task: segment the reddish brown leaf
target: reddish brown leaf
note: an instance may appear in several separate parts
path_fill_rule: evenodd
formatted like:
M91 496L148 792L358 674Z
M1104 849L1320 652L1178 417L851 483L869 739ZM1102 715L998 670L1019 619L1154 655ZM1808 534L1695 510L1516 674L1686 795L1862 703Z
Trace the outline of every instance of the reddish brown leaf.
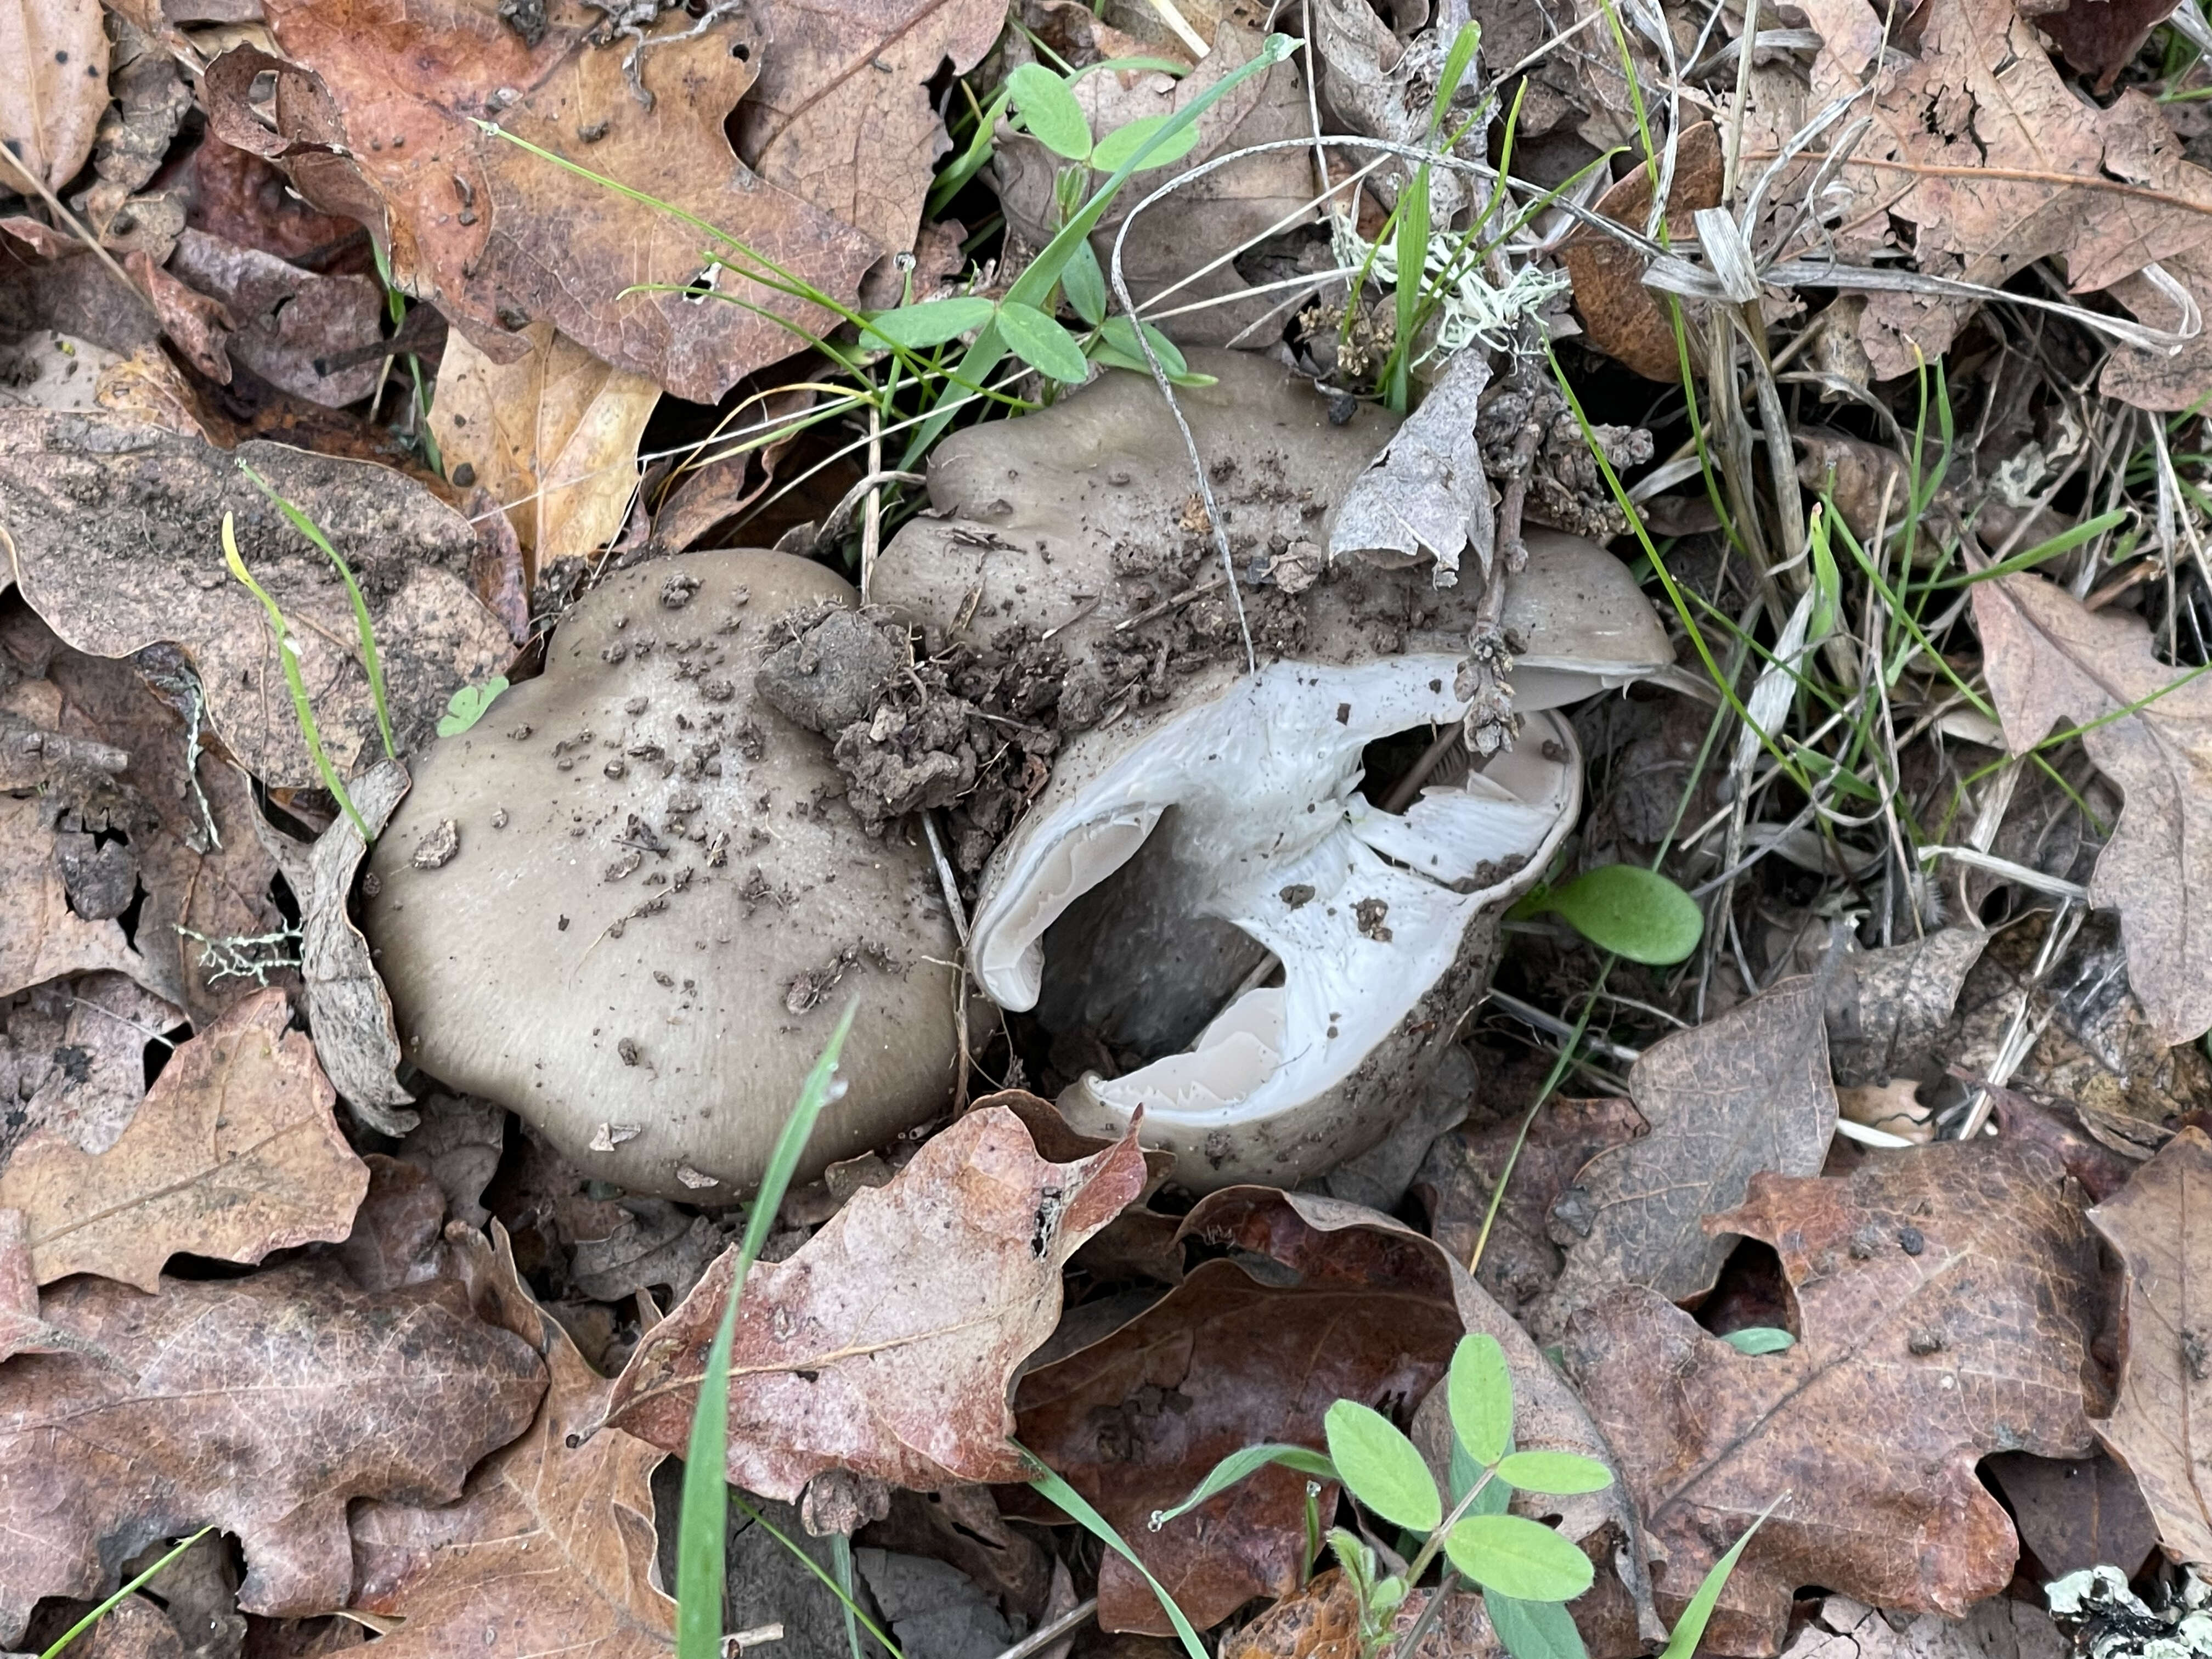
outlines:
M2044 1581L2104 1564L2116 1565L2131 1579L2158 1546L2159 1530L2134 1477L2117 1461L2102 1451L2089 1458L2062 1460L2038 1457L2025 1452L2005 1452L1987 1460L1983 1467L2008 1501L2023 1549L2033 1555Z
M1516 1430L1522 1445L1611 1457L1579 1404L1522 1332L1433 1243L1380 1213L1336 1200L1241 1186L1211 1194L1186 1218L1183 1235L1235 1254L1203 1262L1166 1297L1111 1334L1024 1377L1018 1398L1021 1438L1113 1522L1194 1623L1212 1624L1255 1595L1283 1596L1296 1588L1304 1553L1304 1476L1271 1467L1156 1532L1148 1516L1182 1500L1223 1455L1267 1439L1321 1446L1322 1416L1334 1400L1349 1397L1408 1419L1442 1374L1463 1331L1485 1329L1504 1345L1523 1406ZM1158 1633L1172 1629L1152 1592L1115 1556L1100 1567L1101 1624ZM1546 1502L1548 1511L1567 1510L1567 1534L1579 1539L1625 1517L1613 1495Z
M393 1497L434 1502L457 1496L471 1464L525 1429L544 1389L544 1369L527 1343L478 1321L449 1282L367 1295L326 1267L302 1263L228 1281L163 1280L154 1297L107 1281L80 1277L46 1294L45 1316L61 1331L105 1352L106 1364L82 1355L19 1356L0 1367L0 1644L16 1642L33 1606L42 1595L98 1596L117 1585L117 1566L149 1543L211 1523L240 1538L250 1568L239 1601L246 1612L294 1616L343 1605L351 1574L346 1505L356 1497Z
M1790 979L1701 1026L1670 1035L1645 1051L1630 1071L1630 1091L1651 1133L1597 1154L1553 1209L1553 1237L1572 1240L1560 1278L1550 1294L1529 1311L1530 1328L1541 1337L1555 1335L1573 1310L1622 1284L1648 1286L1671 1302L1691 1301L1710 1290L1734 1242L1704 1227L1702 1218L1739 1202L1757 1172L1810 1176L1821 1168L1837 1118L1819 982L1808 976Z
M2160 1542L2177 1561L2212 1561L2212 1320L2205 1308L2212 1290L2212 1240L2203 1223L2212 1202L2212 1139L2194 1127L2180 1132L2118 1194L2091 1212L2091 1219L2122 1259L2125 1267L2127 1343L2116 1408L2095 1427L2105 1445L2134 1474L2157 1522Z
M1710 1565L1771 1501L1790 1496L1755 1538L1728 1583L1708 1643L1717 1654L1770 1654L1778 1650L1796 1586L1816 1583L1886 1607L1959 1614L2008 1583L2018 1549L2009 1520L1974 1474L1981 1455L2012 1448L2057 1457L2081 1455L2092 1441L2083 1407L2096 1271L2094 1246L2057 1160L2038 1147L1943 1143L1882 1154L1845 1179L1753 1178L1748 1201L1708 1224L1771 1243L1798 1302L1802 1340L1778 1354L1741 1355L1650 1289L1626 1287L1574 1316L1565 1340L1565 1367L1617 1449L1653 1535L1668 1553L1664 1598L1678 1608Z
M1622 1098L1552 1100L1537 1114L1516 1158L1513 1156L1522 1124L1518 1117L1437 1138L1415 1178L1415 1188L1428 1209L1431 1237L1457 1261L1473 1261L1479 1242L1483 1251L1474 1273L1480 1284L1509 1310L1518 1313L1550 1287L1559 1275L1565 1255L1549 1236L1548 1220L1553 1204L1595 1156L1644 1133L1649 1127L1632 1103ZM1511 1172L1486 1241L1482 1235L1497 1182L1511 1158Z
M1680 361L1669 307L1642 282L1644 258L1633 248L1601 232L1583 228L1570 238L1561 253L1590 344L1644 378L1674 384L1681 377ZM1711 121L1690 125L1681 135L1667 204L1668 227L1677 236L1686 233L1694 210L1716 206L1720 201L1722 154L1718 134ZM1595 211L1642 234L1653 204L1654 181L1647 168L1638 166L1608 188L1595 204Z
M0 1176L0 1206L23 1212L33 1266L42 1285L76 1273L96 1273L154 1292L168 1257L179 1252L236 1262L256 1263L276 1249L346 1237L369 1176L337 1128L331 1109L335 1097L305 1036L288 1032L288 994L273 986L238 1004L211 1028L181 1045L120 1138L105 1152L89 1156L50 1129L26 1139Z
M1104 1152L1065 1164L1041 1158L1020 1120L1002 1107L975 1109L926 1144L887 1186L862 1190L788 1260L754 1267L739 1310L731 1370L729 1478L757 1493L791 1500L816 1474L842 1467L908 1488L1025 1480L1028 1468L1006 1441L1014 1419L1006 1394L1014 1370L1050 1334L1060 1310L1060 1267L1073 1251L1139 1194L1146 1170L1133 1133ZM608 1420L672 1451L686 1445L699 1376L719 1322L736 1255L720 1256L693 1292L647 1338L616 1382Z
M659 1659L673 1650L675 1603L652 1581L656 1547L651 1475L665 1453L603 1422L612 1384L592 1371L561 1327L538 1308L520 1283L503 1233L489 1247L480 1234L456 1226L448 1241L465 1258L479 1307L544 1355L551 1385L527 1433L489 1459L471 1478L459 1504L429 1507L386 1501L359 1505L352 1517L356 1607L406 1620L377 1644L389 1659L440 1659L463 1651L498 1658L585 1650L599 1659Z

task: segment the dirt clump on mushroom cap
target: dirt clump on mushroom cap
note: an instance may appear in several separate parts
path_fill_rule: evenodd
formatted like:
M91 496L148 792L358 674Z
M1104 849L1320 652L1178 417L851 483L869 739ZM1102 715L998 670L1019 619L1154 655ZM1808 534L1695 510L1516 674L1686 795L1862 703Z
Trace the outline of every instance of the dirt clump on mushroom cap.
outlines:
M414 762L415 786L371 856L362 916L411 1061L449 1085L510 1106L591 1175L630 1189L707 1202L740 1199L758 1180L780 1128L843 1002L860 1005L840 1071L848 1091L823 1113L800 1176L866 1150L946 1109L954 1079L954 934L927 850L896 833L869 837L848 805L825 739L787 717L755 690L761 664L793 637L785 618L854 605L851 587L823 567L781 553L718 550L620 572L575 605L550 645L545 674L508 690L470 732L441 740ZM459 844L441 863L418 864L413 852L451 822Z

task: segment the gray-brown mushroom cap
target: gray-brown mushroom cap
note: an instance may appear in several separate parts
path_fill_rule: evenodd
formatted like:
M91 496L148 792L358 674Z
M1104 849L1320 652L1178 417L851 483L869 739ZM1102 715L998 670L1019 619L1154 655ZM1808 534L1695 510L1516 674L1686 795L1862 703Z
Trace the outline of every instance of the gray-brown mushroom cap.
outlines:
M470 732L441 740L413 763L415 786L370 856L362 915L410 1060L447 1084L508 1105L590 1174L627 1188L711 1202L738 1199L757 1183L776 1136L842 1005L857 997L860 1009L840 1066L847 1091L824 1112L808 1149L807 1171L865 1150L946 1109L954 1079L954 937L927 853L896 834L870 839L845 805L826 742L756 699L754 677L791 611L854 601L851 588L823 568L782 554L720 551L653 562L614 576L578 604L553 640L544 676L510 690Z
M1364 1150L1391 1130L1480 995L1494 952L1498 915L1540 872L1579 811L1581 770L1571 726L1552 709L1670 662L1666 634L1620 560L1580 538L1532 532L1528 564L1508 585L1504 624L1524 653L1514 685L1528 726L1510 753L1434 780L1403 812L1385 811L1360 791L1369 745L1455 726L1466 707L1454 688L1482 593L1478 579L1439 593L1426 571L1324 561L1333 508L1393 428L1372 409L1339 427L1310 386L1262 358L1194 351L1215 386L1178 392L1224 517L1258 669L1253 672L1180 436L1149 378L1111 374L1043 412L950 437L931 463L932 516L910 521L877 564L872 595L924 624L933 649L1024 631L1059 641L1068 660L1051 776L985 870L969 928L970 965L993 1000L1142 1065L1083 1077L1059 1102L1070 1120L1093 1132L1119 1129L1141 1108L1146 1142L1178 1154L1176 1179L1197 1188L1248 1180L1291 1185Z

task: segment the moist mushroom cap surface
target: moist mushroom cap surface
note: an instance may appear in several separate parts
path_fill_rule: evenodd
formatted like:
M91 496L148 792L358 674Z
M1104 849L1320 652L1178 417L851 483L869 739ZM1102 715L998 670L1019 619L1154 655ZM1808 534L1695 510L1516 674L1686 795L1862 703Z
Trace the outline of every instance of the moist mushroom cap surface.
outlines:
M1620 561L1582 538L1532 530L1527 568L1509 579L1504 623L1523 653L1513 682L1528 726L1512 751L1431 785L1402 814L1385 812L1359 791L1370 744L1456 724L1465 707L1454 688L1482 591L1477 578L1438 592L1425 570L1320 561L1334 506L1392 431L1389 417L1368 409L1338 427L1309 384L1246 354L1196 352L1190 361L1218 384L1177 392L1223 514L1258 668L1253 673L1180 435L1148 377L1111 373L1042 412L949 437L931 465L933 516L909 522L876 566L873 596L923 624L934 649L1022 629L1060 641L1069 662L1060 704L1061 745L1048 782L987 866L969 929L970 963L995 1001L1145 1061L1117 1077L1087 1074L1060 1100L1071 1120L1094 1131L1117 1129L1141 1106L1146 1141L1178 1153L1177 1180L1200 1188L1246 1179L1291 1185L1373 1145L1411 1105L1487 980L1498 912L1534 880L1579 809L1581 764L1569 726L1546 711L1671 662L1666 633ZM1071 691L1087 681L1081 716L1071 715Z
M751 1188L841 1007L857 996L860 1009L840 1066L847 1091L823 1114L801 1174L871 1147L946 1109L954 1077L954 937L927 852L893 832L871 840L847 809L825 740L756 700L754 675L793 611L854 602L850 586L823 568L783 554L723 550L658 561L613 576L577 605L553 639L544 676L508 690L470 732L441 740L413 762L414 787L370 857L362 915L410 1060L445 1083L510 1106L596 1179L699 1202L733 1201Z

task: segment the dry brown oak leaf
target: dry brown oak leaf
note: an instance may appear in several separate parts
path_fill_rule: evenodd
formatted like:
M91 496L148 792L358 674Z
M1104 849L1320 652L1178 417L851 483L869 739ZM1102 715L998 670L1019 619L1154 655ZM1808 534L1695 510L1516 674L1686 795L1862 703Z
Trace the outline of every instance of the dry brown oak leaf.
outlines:
M1741 1201L1756 1172L1813 1176L1823 1164L1837 1119L1820 983L1809 975L1789 979L1701 1026L1671 1035L1645 1051L1629 1073L1631 1096L1650 1133L1599 1153L1553 1207L1553 1237L1568 1247L1565 1264L1552 1291L1528 1310L1531 1331L1547 1340L1574 1310L1623 1284L1648 1286L1671 1302L1688 1301L1710 1290L1735 1241L1705 1230L1702 1218Z
M109 745L128 757L120 772L94 780L62 768L40 793L58 830L100 833L110 850L136 869L136 890L143 894L136 930L126 943L117 921L73 918L76 929L98 932L125 951L125 972L204 1025L256 986L247 975L216 978L222 959L204 941L281 933L285 922L269 891L276 866L254 833L258 817L249 777L208 748L204 724L195 720L202 693L179 653L167 646L144 653L137 663L88 655L63 645L36 616L21 611L0 626L0 653L21 644L44 659L44 680L23 682L0 696L0 708L40 705L44 723L72 740ZM0 992L14 979L15 944L0 942ZM141 1076L132 1085L132 1098L144 1087Z
M513 653L507 633L466 583L476 538L466 520L418 483L388 468L254 441L230 451L112 416L0 410L0 526L9 536L10 563L0 567L0 589L12 579L33 609L70 646L100 657L123 657L163 641L179 646L198 674L209 720L233 756L270 787L319 787L278 659L276 635L259 602L224 573L217 538L224 513L233 514L243 561L286 616L325 745L340 774L350 775L382 750L351 601L331 564L239 469L249 465L310 518L350 565L367 599L398 747L410 750L428 740L454 690L502 672Z
M476 1317L459 1285L443 1280L373 1294L356 1290L329 1263L301 1263L227 1281L162 1280L155 1295L81 1276L46 1294L43 1315L52 1326L100 1351L101 1357L20 1355L0 1367L0 1646L16 1643L35 1601L46 1595L97 1598L117 1587L118 1565L153 1542L212 1524L240 1539L249 1568L238 1602L244 1611L283 1618L343 1607L352 1577L347 1505L360 1497L431 1504L457 1498L470 1468L527 1428L545 1388L545 1369L530 1344Z
M1765 1655L1778 1650L1796 1586L1816 1583L1882 1607L1957 1616L2010 1582L2018 1550L2011 1521L1975 1474L1978 1459L1999 1449L2078 1457L2093 1444L2084 1389L2100 1388L2087 1355L2095 1322L2096 1254L2078 1200L2057 1158L2039 1148L1979 1141L1887 1151L1847 1178L1753 1177L1747 1202L1711 1224L1773 1245L1797 1304L1798 1343L1778 1354L1741 1355L1653 1291L1628 1286L1573 1316L1563 1342L1565 1367L1616 1449L1654 1537L1668 1555L1662 1608L1672 1618L1711 1565L1771 1502L1785 1500L1754 1537L1724 1589L1706 1645L1716 1654Z
M582 1650L595 1659L663 1659L673 1650L675 1603L653 1583L656 1544L650 1476L665 1453L617 1429L599 1430L611 1384L592 1370L566 1333L522 1289L503 1230L490 1244L476 1231L455 1224L446 1234L480 1311L544 1355L550 1386L527 1433L491 1457L471 1475L459 1504L432 1506L395 1502L363 1503L352 1512L355 1587L351 1607L405 1621L378 1642L388 1659L441 1659L464 1651L500 1659Z
M0 168L0 191L33 197L40 185L57 191L70 182L91 154L100 119L110 103L108 76L110 46L98 0L0 0L0 60L11 67L0 79L0 147L9 159Z
M1102 1152L1060 1164L1039 1157L1029 1131L1012 1110L979 1108L928 1141L887 1186L861 1191L788 1260L753 1267L740 1304L730 1372L728 1468L731 1481L775 1499L793 1500L808 1480L828 1468L848 1468L910 1490L1026 1480L1029 1468L1007 1441L1014 1419L1006 1395L1015 1369L1052 1334L1061 1308L1060 1267L1073 1252L1139 1195L1147 1177L1133 1133ZM698 1383L728 1292L737 1252L726 1252L672 1313L649 1334L616 1382L608 1421L670 1451L686 1445Z
M1181 1236L1223 1253L1201 1262L1167 1296L1107 1337L1024 1376L1017 1397L1021 1439L1105 1515L1195 1624L1210 1626L1255 1596L1286 1596L1299 1584L1304 1558L1305 1477L1272 1465L1155 1532L1149 1516L1181 1502L1224 1455L1263 1440L1323 1446L1323 1414L1337 1398L1351 1398L1409 1420L1432 1390L1463 1332L1486 1331L1504 1346L1519 1403L1516 1431L1522 1448L1572 1451L1611 1463L1613 1455L1571 1392L1522 1329L1433 1242L1380 1212L1340 1200L1246 1186L1211 1194L1186 1217ZM1100 1566L1100 1622L1107 1628L1166 1634L1173 1626L1145 1581L1115 1554ZM1619 1491L1542 1501L1571 1539L1621 1537L1629 1522ZM1649 1596L1637 1555L1630 1559L1648 1614Z
M1972 609L1984 646L1984 669L2010 751L2025 754L2057 726L2086 726L2080 738L2090 759L2121 791L2124 803L2117 825L2100 856L2088 889L2091 905L2118 909L2130 986L2163 1046L2187 1043L2212 1026L2212 682L2158 662L2144 621L2117 608L2093 612L2062 588L2039 577L2018 574L1976 586Z
M2124 1261L2126 1288L2126 1345L2117 1402L2110 1416L2095 1425L2099 1437L2135 1476L2157 1522L2166 1553L2180 1562L2212 1562L2212 1141L2197 1127L2182 1129L2121 1191L2091 1211L2090 1218Z
M2181 142L2153 100L2132 90L2102 109L2075 96L2036 39L2036 23L2012 0L1960 0L1929 9L1912 56L1895 64L1884 61L1882 9L1863 0L1808 0L1804 9L1825 44L1813 67L1808 110L1860 89L1880 70L1872 128L1834 177L1847 196L1833 239L1838 258L1863 264L1893 241L1893 219L1912 225L1915 263L1923 273L1998 287L2034 261L2059 255L2075 295L2108 289L2154 263L2198 252L2212 242L2212 173L2184 160ZM1908 374L1943 350L1977 302L1881 292L1869 295L1858 331L1877 379ZM1828 160L1818 151L1795 175L1802 181ZM2159 326L2172 326L2172 307L2161 300ZM2139 283L2120 295L2135 309Z
M645 375L680 396L710 402L742 376L790 353L792 325L819 333L831 314L738 274L772 265L848 304L872 264L912 246L934 158L945 143L927 88L944 58L968 69L995 40L1002 11L984 0L854 0L736 10L701 31L680 7L661 14L637 67L651 107L635 94L623 70L634 40L588 46L605 16L579 0L555 0L536 46L528 46L489 0L446 0L400 11L366 4L278 0L266 12L279 47L301 65L278 98L281 137L258 127L240 80L210 74L210 112L223 138L280 161L310 201L381 228L400 283L436 303L488 352L517 357L528 347L515 331L544 320L617 368ZM627 293L636 285L691 285L716 247L736 265L716 278L720 301L702 304L676 293ZM678 211L653 208L477 128L478 118ZM734 107L743 161L724 133ZM243 82L267 65L252 53Z
M41 1285L77 1273L95 1273L153 1292L169 1256L180 1253L252 1265L278 1249L346 1237L368 1182L368 1170L340 1133L332 1113L335 1095L306 1036L285 1030L291 1013L286 991L272 986L237 1004L217 1023L179 1046L120 1138L104 1153L88 1155L57 1132L44 1129L22 1141L0 1176L0 1207L22 1211L33 1268Z

